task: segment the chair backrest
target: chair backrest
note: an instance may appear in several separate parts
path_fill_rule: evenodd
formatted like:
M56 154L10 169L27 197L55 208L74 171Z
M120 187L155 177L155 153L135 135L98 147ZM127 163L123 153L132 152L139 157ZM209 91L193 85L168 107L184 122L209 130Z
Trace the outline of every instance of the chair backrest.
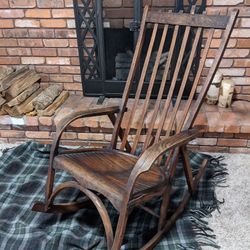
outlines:
M164 12L158 12L151 10L146 5L143 15L139 35L127 81L125 87L121 105L121 110L117 117L111 143L112 148L118 148L117 143L119 134L123 133L123 138L119 144L119 149L128 151L135 153L139 142L143 141L143 151L152 144L158 142L160 138L167 137L174 131L177 133L192 126L211 82L216 72L226 47L239 11L232 11L230 16L195 14ZM202 73L213 37L217 29L222 33L222 39L214 60L208 72L207 76L195 101L194 106L192 103L197 94L197 86L199 85ZM196 55L197 47L202 38L203 47L198 68L195 75L191 76L193 61ZM136 85L137 86L135 97L132 102L129 112L124 113L128 105L130 90ZM189 81L192 76L192 85L190 90L184 108L181 104L184 93ZM158 83L157 96L152 103L152 92L156 87ZM137 118L136 130L131 138L132 125ZM181 79L179 79L181 66L185 63L185 67ZM148 30L152 30L150 39L145 39ZM164 64L162 61L166 54L166 43L169 44L166 58ZM181 45L178 49L178 54L176 57L176 47L181 41ZM188 58L185 52L188 44L189 48ZM141 99L142 91L146 92L145 98ZM145 127L145 119L150 119L147 127ZM167 87L168 89L168 95L164 96ZM172 37L169 43L168 33ZM126 124L122 131L121 124ZM190 40L191 32L193 33L193 38ZM155 63L152 66L152 57ZM145 44L147 49L145 54ZM126 142L130 139L131 143ZM179 115L178 123L176 122ZM140 73L138 78L138 70Z

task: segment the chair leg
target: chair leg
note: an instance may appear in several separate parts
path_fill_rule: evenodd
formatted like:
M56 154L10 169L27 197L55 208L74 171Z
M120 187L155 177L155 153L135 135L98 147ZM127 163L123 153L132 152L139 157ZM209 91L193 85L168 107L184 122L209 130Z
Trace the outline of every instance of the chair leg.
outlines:
M127 223L128 216L129 214L127 208L127 206L123 209L122 210L119 216L119 217L116 229L115 236L111 250L119 250L121 247L124 236Z
M50 165L48 169L48 173L47 178L45 194L45 205L47 209L49 205L49 200L53 192L53 188L55 173L55 171L51 165Z

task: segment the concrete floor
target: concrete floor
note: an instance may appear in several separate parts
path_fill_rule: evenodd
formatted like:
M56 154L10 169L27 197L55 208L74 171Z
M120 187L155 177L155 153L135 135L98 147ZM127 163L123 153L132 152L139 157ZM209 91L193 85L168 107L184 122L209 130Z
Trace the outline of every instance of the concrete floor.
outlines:
M242 154L212 154L216 156L221 155L225 156L223 162L228 165L228 174L226 185L229 186L225 188L217 187L216 190L217 198L222 201L224 198L225 202L221 207L220 213L217 211L213 212L212 217L208 219L209 225L214 231L214 232L217 237L216 241L221 248L221 250L250 250L250 155ZM16 146L12 144L0 144L0 157L1 155L1 151L6 148ZM205 247L204 250L211 250L215 248Z

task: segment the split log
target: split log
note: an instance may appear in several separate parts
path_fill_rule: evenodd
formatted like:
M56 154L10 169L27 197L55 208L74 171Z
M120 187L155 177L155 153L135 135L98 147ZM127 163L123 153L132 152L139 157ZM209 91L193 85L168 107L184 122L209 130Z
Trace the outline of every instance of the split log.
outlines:
M0 94L0 108L6 101Z
M11 116L17 117L21 117L24 114L30 112L34 109L32 102L42 91L42 89L38 89L29 97L22 103L19 105L11 107L10 108L7 104L3 105L3 109Z
M33 102L33 106L34 106L36 110L42 110L49 106L62 91L62 86L56 85L52 85L47 88L40 94L37 97Z
M11 73L2 79L0 81L0 92L5 90L9 88L13 83L16 80L20 77L27 71L29 70L27 66L24 67Z
M2 108L0 110L0 116L9 114Z
M13 83L12 84L7 90L3 92L8 100L9 100L16 97L17 96L29 87L31 86L39 80L40 80L41 77L33 70L29 70L27 71L13 79Z
M10 74L15 70L11 67L1 67L0 70L0 80L1 80L7 76L8 75Z
M41 116L50 116L54 115L55 112L57 108L65 102L69 95L69 92L67 91L62 91L60 95L56 98L52 104L48 106L45 110L37 110L38 115Z
M6 104L10 107L21 104L23 102L30 96L38 89L40 85L39 83L35 83L35 84L29 87L13 99Z
M25 114L32 111L35 107L34 108L33 102L39 95L42 91L42 89L39 89L35 91L30 97L26 99L26 101L21 104L17 106L14 106L20 114Z

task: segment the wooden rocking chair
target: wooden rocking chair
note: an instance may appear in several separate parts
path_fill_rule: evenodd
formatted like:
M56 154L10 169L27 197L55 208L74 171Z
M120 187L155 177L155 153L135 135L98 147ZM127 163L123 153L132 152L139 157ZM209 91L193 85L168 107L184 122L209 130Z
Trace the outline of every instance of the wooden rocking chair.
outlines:
M162 236L175 222L178 217L183 211L190 198L195 191L199 180L203 174L207 162L204 160L197 175L193 177L186 148L187 143L202 134L202 129L192 127L205 95L214 76L224 52L239 11L233 11L230 16L160 12L152 11L146 6L143 14L139 36L120 106L95 108L80 112L71 113L60 122L56 129L56 136L51 149L45 199L45 203L38 202L33 206L33 210L43 212L71 212L84 207L89 200L94 204L99 213L105 228L108 249L117 250L121 247L128 217L135 206L141 208L159 218L158 230L154 237L141 249L152 249L160 240ZM69 150L59 153L58 149L61 136L63 132L69 124L77 119L107 115L114 126L110 147L104 148L89 148L73 150ZM180 154L183 158L185 174L188 186L188 190L178 209L169 218L167 214L172 181ZM207 76L198 95L197 89L214 34L217 29L222 33L222 40ZM80 203L52 204L55 198L63 189L74 188L80 190L88 197L88 201ZM184 106L181 104L185 89L189 81L193 63L201 36L204 45L198 69L192 79L191 89ZM105 196L119 213L118 223L114 234L108 213L99 195ZM65 182L54 188L53 184L56 169L61 169L66 171L74 177L74 181ZM162 197L162 201L159 215L143 205L154 197ZM166 44L167 38L170 33L171 38L161 80L156 79ZM181 79L179 78L181 66L184 62L187 43L191 47ZM151 61L153 51L157 51L151 71L148 83L145 83L148 68ZM127 105L131 89L136 86L136 93L131 108ZM133 119L139 115L140 119L137 122L136 130L132 128ZM176 45L178 39L182 39L177 58L176 55ZM152 31L149 41L145 37L146 30ZM148 126L144 126L145 118L150 119ZM143 52L143 46L148 46L144 57ZM140 76L138 78L138 70L142 64ZM166 95L166 82L170 84ZM137 150L139 146L141 150L138 157ZM153 92L156 97L153 101L152 99ZM121 128L121 124L126 124L125 128ZM195 35L190 39L191 32ZM157 41L157 34L161 35ZM145 96L141 98L144 90ZM152 112L148 113L149 107Z

